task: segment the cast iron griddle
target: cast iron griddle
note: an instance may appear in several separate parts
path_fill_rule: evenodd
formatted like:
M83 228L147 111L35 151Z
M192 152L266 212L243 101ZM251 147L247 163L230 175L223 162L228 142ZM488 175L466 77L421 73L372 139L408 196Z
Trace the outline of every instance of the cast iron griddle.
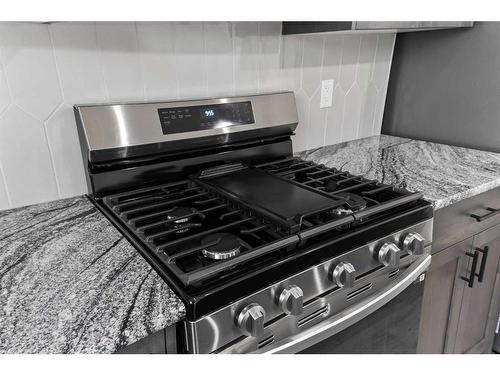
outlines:
M299 215L303 215L311 212L330 208L335 206L336 200L309 190L260 170L253 168L246 168L231 173L205 178L201 180L237 199L242 201L252 208L256 208L274 215L287 222L291 221Z

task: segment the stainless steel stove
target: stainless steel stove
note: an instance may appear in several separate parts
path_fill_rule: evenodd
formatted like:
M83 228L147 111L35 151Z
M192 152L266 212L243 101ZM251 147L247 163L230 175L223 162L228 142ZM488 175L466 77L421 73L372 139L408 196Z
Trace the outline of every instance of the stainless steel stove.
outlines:
M329 167L293 157L291 136L298 124L294 93L285 92L262 95L176 102L139 103L74 106L91 199L186 303L186 320L176 325L175 351L193 353L246 352L357 351L356 344L349 350L348 339L337 340L351 330L350 337L377 314L383 314L383 321L393 314L391 306L404 296L418 316L393 318L391 328L401 326L405 336L400 346L396 340L385 346L394 352L411 352L415 349L424 273L430 263L430 247L432 239L432 206L418 193L413 193ZM377 347L364 344L362 352L377 352Z

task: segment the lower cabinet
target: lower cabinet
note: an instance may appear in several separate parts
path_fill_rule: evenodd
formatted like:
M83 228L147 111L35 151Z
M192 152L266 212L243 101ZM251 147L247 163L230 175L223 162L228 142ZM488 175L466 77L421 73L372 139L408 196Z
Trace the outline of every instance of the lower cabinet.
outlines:
M440 251L433 255L432 263L427 276L423 300L422 315L418 348L418 353L490 353L493 344L495 329L500 308L500 225L497 225Z
M446 352L457 353L480 353L491 352L493 344L495 331L500 304L500 270L499 266L500 256L500 226L496 226L473 237L473 247L470 253L477 258L474 271L473 266L473 258L469 257L468 268L468 278L473 272L476 276L473 285L464 289L458 320L456 334L451 333L447 335Z

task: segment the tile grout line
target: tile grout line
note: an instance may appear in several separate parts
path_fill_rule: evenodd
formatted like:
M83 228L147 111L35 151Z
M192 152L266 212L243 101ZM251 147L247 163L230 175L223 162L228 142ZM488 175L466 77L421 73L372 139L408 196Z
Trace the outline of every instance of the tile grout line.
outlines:
M8 81L6 72L5 71L5 66L3 62L2 55L2 50L0 47L0 73L4 78L6 86L9 99L9 102L4 109L0 111L0 117L10 108L13 102L13 99L10 86Z
M377 34L377 41L374 58L373 63L373 67L369 83L372 83L377 93L377 97L375 102L375 106L373 111L373 115L371 127L371 134L374 134L376 108L378 100L378 96L380 95L380 91L375 82L373 82L374 77L375 73L375 66L377 59L378 52L379 48L380 36L381 35Z
M110 97L108 85L106 81L104 71L103 56L102 49L100 45L98 36L97 27L97 22L93 22L94 27L95 41L96 48L98 51L100 70L101 78L104 88L106 101L110 101Z
M344 90L339 81L339 85L344 97L343 98L341 117L340 132L340 142L344 141L343 140L344 128L344 119L346 99L347 92L345 91ZM339 80L340 81L342 74L343 61L346 38L345 36L342 36L342 42L340 62L339 76Z
M236 92L236 72L235 51L235 32L234 27L235 29L235 24L232 22L230 22L231 31L231 35L232 55L231 53L232 61L232 95L234 96Z
M1 159L0 161L0 175L1 175L5 191L6 191L7 199L9 206L8 208L12 208L13 206L12 200L8 187L7 182L4 171Z
M362 35L361 34L356 65L355 79L352 87L357 86L357 88L361 91L363 90L362 89L359 84L358 80L358 76L360 64L361 51L364 37L366 36ZM360 136L360 129L362 117L362 108L363 107L359 108L359 116L356 127L356 138L357 140Z
M393 34L390 58L387 71L385 86L386 86L384 91L382 93L382 104L381 102L382 107L380 123L380 127L382 127L383 118L385 111L385 105L388 87L388 83L390 76L391 69L394 50L396 38L396 33L393 33ZM381 128L379 132L380 134L381 130ZM381 88L380 91L382 91Z
M261 68L262 50L261 29L261 22L257 22L257 31L258 39L257 37L258 43L258 54L257 75L257 93L260 94L261 84Z
M203 41L203 64L202 62L203 70L204 92L204 97L209 97L208 78L208 74L207 53L207 43L206 26L206 22L202 22L201 26Z
M143 101L147 101L147 93L145 80L144 75L144 71L143 56L139 41L139 35L137 22L133 22L134 28L136 47L137 55L138 53L139 67L140 77L142 85L142 91Z
M323 81L324 65L325 54L326 44L326 36L323 35L322 38L323 38L322 53L321 61L320 78L320 83L319 88L321 91L322 79ZM327 111L323 111L324 121L323 138L322 145L325 146L327 129L327 120L328 109L325 110ZM324 108L319 108L320 112ZM321 93L320 95L320 104L321 102ZM333 90L332 92L332 100L333 98ZM333 104L333 99L332 101L332 106Z
M61 192L60 181L57 174L55 166L55 159L53 149L49 140L47 126L47 122L53 118L57 112L64 104L65 98L62 82L55 52L55 46L51 29L49 25L47 25L46 28L50 42L51 52L58 80L58 84L60 92L61 97L61 101L56 107L43 122L44 135L46 140L49 153L51 161L52 170L54 175L58 197L61 198Z

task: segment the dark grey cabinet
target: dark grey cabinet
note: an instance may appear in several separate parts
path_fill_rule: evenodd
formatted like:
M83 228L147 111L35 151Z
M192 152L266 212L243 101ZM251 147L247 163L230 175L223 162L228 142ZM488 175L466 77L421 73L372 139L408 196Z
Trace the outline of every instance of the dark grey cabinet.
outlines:
M390 31L405 32L431 30L448 29L453 28L472 27L474 22L464 21L397 21L383 22L377 21L288 21L282 23L282 35L295 34L324 33L325 32L354 32L358 31L363 32L377 32Z
M460 277L466 274L468 261L466 253L472 246L472 237L452 246L434 255L427 275L424 293L417 351L419 353L444 353L447 345L447 332L455 332L458 324L460 311L465 283Z
M500 215L485 216L486 208L497 205L500 189L496 189L489 192L448 207L436 212L433 243L437 245L433 250L432 264L428 272L424 294L418 348L418 353L489 353L492 349L496 325L500 310L500 226L498 222ZM482 221L470 220L472 211L474 216L487 217Z
M479 252L476 271L477 277L472 287L467 286L464 290L460 309L456 335L450 335L445 351L453 353L478 353L491 352L494 339L496 321L500 306L500 263L500 226L496 226L475 236L473 242L473 251ZM468 272L471 273L472 259L468 260Z

